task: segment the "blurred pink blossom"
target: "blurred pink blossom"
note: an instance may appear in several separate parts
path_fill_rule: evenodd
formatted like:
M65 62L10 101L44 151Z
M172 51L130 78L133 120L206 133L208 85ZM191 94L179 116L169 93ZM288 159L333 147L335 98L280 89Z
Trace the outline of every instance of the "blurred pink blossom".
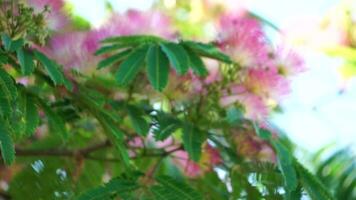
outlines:
M218 165L222 163L222 159L220 154L218 150L210 145L210 144L205 143L203 147L202 155L200 160L198 163L193 161L189 159L189 156L187 152L183 150L177 151L173 153L173 162L177 164L177 165L184 173L186 175L189 177L194 178L203 175L203 174L212 170L214 166Z
M129 10L124 14L119 14L117 13L112 15L105 24L97 29L90 31L84 41L84 47L90 52L94 52L98 49L99 45L99 41L107 37L114 36L130 35L149 34L157 35L168 39L172 39L175 37L175 33L173 29L169 18L162 13L158 11L148 11L144 12L135 10Z
M259 96L253 94L247 93L243 94L241 94L229 95L225 96L220 99L220 104L225 107L237 102L239 102L244 108L244 116L249 119L262 122L266 120L269 114L269 109L264 100Z
M94 57L93 57L92 53L87 50L83 47L83 42L86 36L86 32L74 32L70 33L54 35L46 46L41 49L50 57L56 60L60 64L67 68L80 68L86 66L86 64L90 65L91 64L95 66L95 62L93 62Z
M276 53L274 60L275 64L278 69L279 73L284 76L294 76L306 70L306 67L304 61L300 55L294 50L292 48L284 47L283 48L282 46L277 48Z
M219 28L220 31L219 36L218 43L221 49L229 55L238 63L243 67L258 67L263 64L268 58L268 47L266 43L266 39L263 31L261 23L257 20L251 17L231 14L227 14L220 17Z
M201 168L198 163L196 163L190 160L189 157L188 153L185 151L181 150L179 151L178 151L173 154L174 156L173 160L177 165L180 169L181 168L185 175L186 175L189 177L196 177L202 175L202 171Z
M100 40L112 36L143 34L155 34L170 39L174 38L174 33L171 28L169 19L161 13L157 11L149 11L145 12L130 10L123 14L114 14L102 27L85 32L67 32L64 34L57 34L53 36L46 47L41 48L47 55L56 60L66 68L72 68L91 67L96 66L99 57L92 56L100 45ZM62 14L61 9L63 5L63 1L30 0L30 2L40 8L50 2L49 6L53 6L53 10L50 15ZM50 16L50 21L52 20Z
M234 84L229 86L229 92L225 92L220 100L220 104L225 107L237 102L241 104L244 108L245 113L245 117L253 120L262 121L266 120L271 109L269 109L268 102L271 100L278 101L287 94L289 93L289 82L286 78L279 74L277 70L268 68L262 69L256 69L252 68L247 70L247 74L243 75L243 80L239 83Z
M222 77L221 76L219 63L216 61L211 59L208 59L204 60L206 68L207 68L208 74L206 77L200 77L191 72L190 77L191 75L191 84L194 88L193 92L196 92L203 93L207 91L203 91L204 87L204 85L207 86L216 82L220 81Z
M28 4L34 8L36 12L40 12L44 10L45 6L48 6L50 9L50 13L46 16L46 20L49 28L52 30L59 31L65 27L69 22L69 20L65 13L63 9L64 5L64 1L62 0L28 0Z
M276 162L276 156L274 151L270 145L254 134L250 133L252 132L247 131L239 132L239 131L233 134L233 140L236 145L236 150L239 155L243 155L246 158L250 160L255 160L267 162Z
M269 68L264 68L266 69L249 69L243 82L242 81L242 86L250 93L260 96L264 98L270 98L279 99L284 96L290 92L289 83L289 81L284 77L279 74L277 70Z

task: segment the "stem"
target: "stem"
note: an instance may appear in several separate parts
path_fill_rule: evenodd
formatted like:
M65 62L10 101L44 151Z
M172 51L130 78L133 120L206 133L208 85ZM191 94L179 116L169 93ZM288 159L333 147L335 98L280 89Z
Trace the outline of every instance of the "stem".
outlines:
M75 158L79 156L88 160L92 160L108 162L120 162L123 160L116 158L106 158L101 156L97 156L89 155L92 153L99 150L111 147L112 145L108 139L107 141L83 148L75 150L61 149L50 149L42 150L26 149L16 148L16 155L20 157L32 157L37 156L60 157L71 157ZM145 157L161 157L162 159L177 151L182 149L184 147L180 146L178 147L173 149L169 151L165 151L157 153L151 152L153 153L145 153L135 156L131 157L131 159L137 159Z
M111 146L111 144L108 140L91 146L90 146L80 149L75 150L61 149L53 149L39 150L27 149L15 148L17 157L18 156L57 156L72 157L80 155L84 157L90 157L89 154L93 152L97 151L101 149L107 148Z

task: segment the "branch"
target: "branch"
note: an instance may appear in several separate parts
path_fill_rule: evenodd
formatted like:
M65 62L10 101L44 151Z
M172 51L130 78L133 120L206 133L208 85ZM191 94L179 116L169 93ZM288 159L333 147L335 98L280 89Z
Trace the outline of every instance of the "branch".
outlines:
M27 149L15 148L16 150L16 155L19 156L47 156L52 157L50 156L56 157L54 156L61 157L76 157L80 156L86 159L91 160L103 161L112 162L120 162L121 160L122 159L114 158L107 158L99 156L96 156L90 155L91 153L101 149L107 148L112 146L109 140L101 143L90 146L80 149L75 150L61 149L55 149L39 150ZM178 146L178 147L168 151L164 151L159 153L145 153L131 157L131 159L138 159L142 157L160 157L164 158L175 152L179 150L182 150L184 148L182 146Z
M23 149L16 147L15 149L17 157L18 156L57 156L70 157L79 156L88 157L90 153L105 148L110 147L111 145L110 140L109 142L108 140L101 143L90 146L80 149L75 150L61 149L53 149L41 150L27 149Z

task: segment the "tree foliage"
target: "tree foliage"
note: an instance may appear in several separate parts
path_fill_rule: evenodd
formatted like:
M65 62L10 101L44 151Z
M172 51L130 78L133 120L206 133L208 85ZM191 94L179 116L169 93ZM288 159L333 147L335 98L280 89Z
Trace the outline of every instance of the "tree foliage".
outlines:
M218 100L213 95L207 101L201 93L198 102L175 103L169 95L174 77L182 77L193 75L204 78L210 73L205 65L205 58L213 59L228 69L240 67L237 63L212 43L208 44L189 40L170 40L156 36L142 35L115 36L104 39L95 54L100 60L96 67L97 72L93 74L78 70L68 70L40 49L32 45L37 40L47 36L47 31L34 32L34 30L46 30L41 23L36 24L30 23L21 24L21 19L14 19L1 18L1 22L12 24L14 20L26 28L29 33L20 32L0 26L2 42L0 48L0 143L1 157L8 171L14 171L14 175L8 181L10 189L6 192L15 199L183 199L191 200L208 199L301 199L303 189L313 199L334 199L318 179L302 166L278 137L262 127L260 123L245 117L239 105L228 108L218 106ZM242 148L246 142L236 145L233 130L246 131L237 135L244 137L251 137L261 145L270 148L277 161L270 160L264 161L245 154ZM25 9L30 18L43 19L42 13L33 13L21 4L14 5L20 9ZM26 77L26 84L18 80ZM151 99L150 93L156 94ZM202 108L202 104L208 105Z

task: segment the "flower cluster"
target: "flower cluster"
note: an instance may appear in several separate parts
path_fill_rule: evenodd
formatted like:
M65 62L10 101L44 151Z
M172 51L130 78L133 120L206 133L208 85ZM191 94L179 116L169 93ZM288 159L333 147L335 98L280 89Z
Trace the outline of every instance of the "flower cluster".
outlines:
M256 121L262 124L268 121L268 116L278 104L290 91L290 78L304 70L304 63L298 54L289 48L282 45L275 47L269 42L263 28L263 24L247 12L239 12L235 15L232 11L223 13L215 23L217 33L215 40L216 47L232 58L234 64L222 64L208 59L204 60L209 74L205 77L200 77L191 72L184 76L178 76L174 71L170 71L170 81L164 93L170 104L171 109L183 107L188 103L200 102L197 108L205 109L207 116L214 115L210 113L217 107L221 109L238 106L242 110L245 119ZM50 5L51 13L48 18L49 26L55 31L53 36L46 46L38 47L50 57L58 61L65 69L78 68L85 70L93 69L101 58L93 55L98 48L102 39L112 36L147 34L157 35L168 40L176 40L179 33L174 27L174 21L159 11L149 11L145 12L130 10L122 14L115 13L100 27L85 31L78 31L73 28L66 32L59 31L66 26L69 26L66 15L63 11L64 3L60 0L51 1L39 0L29 0L29 3L37 8L41 8L45 5ZM216 147L206 142L203 146L202 158L198 163L189 159L187 151L181 150L173 153L173 161L188 177L197 177L211 170L222 162L222 157ZM263 159L271 161L275 160L272 148L250 133L242 134L232 133L233 137L232 142L238 145L237 151L252 159ZM144 142L140 138L128 145L142 148ZM146 92L147 86L138 89L144 91L149 99L150 92ZM164 104L156 98L154 103ZM131 152L134 157L136 152Z
M220 34L219 32L218 45L223 51L232 57L237 64L232 72L236 74L238 78L231 81L225 89L220 102L222 106L228 106L237 102L240 103L245 111L245 116L250 119L263 122L267 119L270 112L285 95L289 93L289 87L290 76L294 75L304 70L303 60L294 52L290 49L285 47L274 48L267 40L261 22L251 16L245 15L239 15L227 14L221 17L219 25Z

